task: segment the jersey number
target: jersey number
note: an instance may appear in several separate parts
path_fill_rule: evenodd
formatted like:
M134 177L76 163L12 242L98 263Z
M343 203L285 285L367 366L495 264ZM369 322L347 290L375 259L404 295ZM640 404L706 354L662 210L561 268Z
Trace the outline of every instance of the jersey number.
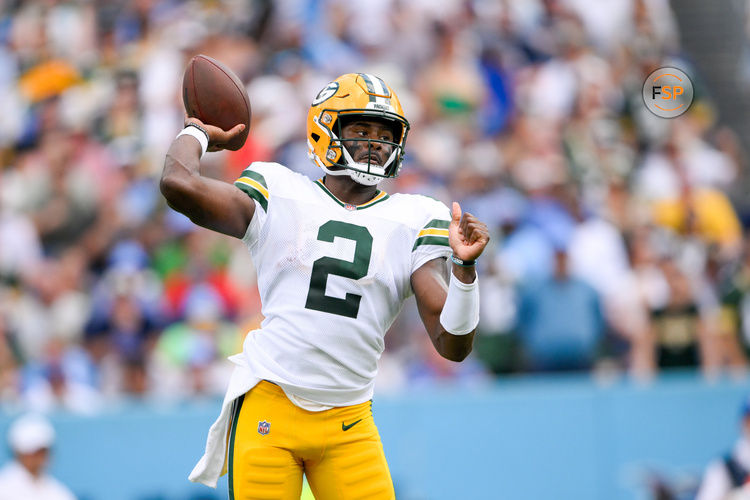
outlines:
M329 257L323 257L316 260L313 264L310 285L305 306L306 308L353 318L357 318L361 295L349 293L343 299L329 296L325 294L328 277L330 274L357 280L367 275L372 249L372 236L367 228L338 221L328 221L320 227L317 237L318 241L333 242L335 237L353 240L355 244L354 259L350 261Z

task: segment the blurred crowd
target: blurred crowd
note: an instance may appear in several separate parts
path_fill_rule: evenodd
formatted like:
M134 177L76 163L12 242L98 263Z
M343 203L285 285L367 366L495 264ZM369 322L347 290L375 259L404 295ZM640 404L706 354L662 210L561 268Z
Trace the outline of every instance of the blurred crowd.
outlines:
M225 357L240 350L245 333L261 324L260 305L252 262L241 242L200 229L167 207L157 188L165 152L182 125L181 80L186 61L199 52L223 61L246 82L253 112L250 137L241 151L208 154L203 161L204 173L231 182L252 160L277 161L316 179L322 175L306 156L305 119L312 98L332 78L355 70L379 75L397 91L412 126L401 176L382 185L384 191L428 194L446 202L456 200L487 223L494 236L481 260L482 316L474 356L461 365L443 360L432 349L413 305L407 306L388 336L378 387L382 391L444 382L482 384L496 374L549 371L607 371L647 378L669 368L701 369L705 374L745 373L750 338L750 249L743 222L750 220L732 198L747 160L736 136L720 123L698 75L681 52L677 28L667 0L610 0L606 9L592 9L585 0L442 0L438 9L431 0L250 0L198 1L4 0L0 8L0 403L44 410L100 411L113 397L178 398L222 395L227 377ZM642 105L641 86L651 70L676 64L692 77L697 94L689 112L672 121L655 117Z

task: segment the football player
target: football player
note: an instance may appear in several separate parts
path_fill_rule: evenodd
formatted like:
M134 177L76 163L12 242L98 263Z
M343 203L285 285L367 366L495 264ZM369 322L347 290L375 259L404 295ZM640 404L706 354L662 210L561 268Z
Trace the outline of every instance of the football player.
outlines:
M373 384L386 333L407 297L414 293L421 318L437 351L448 360L461 361L470 353L479 315L479 296L475 263L490 239L486 226L454 202L451 210L441 202L421 195L387 194L376 187L381 180L399 175L409 126L395 92L378 77L363 73L343 75L326 86L313 101L306 121L309 156L325 173L315 182L276 163L252 163L232 185L199 175L199 161L204 152L218 150L243 129L243 124L226 131L191 118L168 150L160 188L169 205L202 226L243 240L256 263L264 320L260 329L247 333L242 353L229 358L235 365L220 416L209 431L205 452L189 479L215 487L219 476L228 470L230 499L299 499L304 473L317 499L393 499L395 493L371 410Z

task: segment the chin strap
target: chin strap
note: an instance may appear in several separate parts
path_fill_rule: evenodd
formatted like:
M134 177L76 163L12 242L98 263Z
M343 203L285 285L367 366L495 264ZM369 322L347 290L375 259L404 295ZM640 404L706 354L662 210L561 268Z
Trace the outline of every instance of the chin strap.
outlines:
M308 157L329 175L338 176L348 175L356 182L363 185L372 186L376 185L386 177L385 173L389 165L396 160L400 148L394 148L384 166L355 162L346 148L341 145L342 154L346 167L339 170L333 170L326 166L321 159L314 153L314 149L308 138ZM326 127L321 126L316 116L313 120L317 126L333 140L338 140L336 134ZM379 175L374 175L367 172L377 169Z
M377 184L386 177L385 173L388 167L394 160L399 152L398 148L394 148L391 154L383 166L375 164L355 162L348 150L342 145L341 149L344 162L346 166L344 170L338 171L332 171L321 164L323 170L332 175L349 175L354 181L367 186L373 186ZM337 136L331 131L332 138L338 140ZM378 173L376 175L368 173L374 170Z
M357 183L369 186L377 185L383 178L373 175L365 174L361 172L346 168L343 168L339 170L332 170L324 165L320 165L323 170L329 175L338 176L349 176ZM362 165L366 168L367 164L356 164L358 165Z

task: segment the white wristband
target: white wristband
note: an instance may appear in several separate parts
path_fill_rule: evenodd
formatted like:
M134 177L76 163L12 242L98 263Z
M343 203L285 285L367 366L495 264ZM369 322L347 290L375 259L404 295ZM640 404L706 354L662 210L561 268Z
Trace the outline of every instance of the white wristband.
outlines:
M188 135L194 137L200 143L201 149L201 157L206 153L208 146L208 137L206 133L195 126L189 125L184 128L177 136Z
M451 275L447 297L440 316L440 322L444 329L450 333L456 335L465 335L473 331L477 326L479 322L479 297L478 276L472 283L468 284L461 282L452 272Z

